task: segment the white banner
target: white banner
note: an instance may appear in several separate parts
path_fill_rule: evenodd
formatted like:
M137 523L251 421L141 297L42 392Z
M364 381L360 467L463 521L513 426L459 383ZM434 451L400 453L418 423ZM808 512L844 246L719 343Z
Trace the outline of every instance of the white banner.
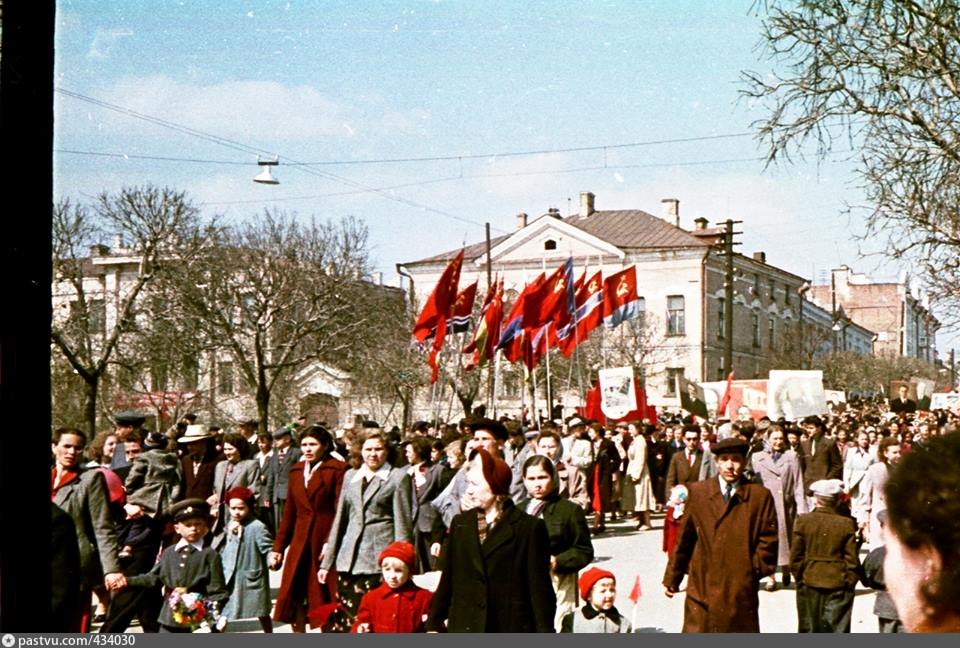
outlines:
M599 376L601 395L601 410L607 418L618 419L637 409L637 396L634 384L634 376L632 367L619 367L599 370Z
M949 393L935 393L931 395L930 410L945 409L956 410L960 405L960 393L954 392Z
M782 417L788 420L795 420L811 415L819 415L828 411L822 380L822 371L774 370L769 372L767 395L767 410L769 418L776 420Z

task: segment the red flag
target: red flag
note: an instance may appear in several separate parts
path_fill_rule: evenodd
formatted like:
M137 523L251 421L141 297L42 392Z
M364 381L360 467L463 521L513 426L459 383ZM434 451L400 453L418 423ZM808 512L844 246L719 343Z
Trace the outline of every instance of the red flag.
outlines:
M603 295L604 308L603 313L604 321L607 327L612 329L624 321L639 316L639 299L637 288L636 267L632 266L609 277L604 280Z
M478 284L477 281L462 290L457 296L452 309L451 316L447 324L447 328L453 333L459 333L466 332L469 328L473 306L475 301Z
M719 417L724 416L732 394L732 385L734 378L734 371L732 371L728 374L727 381L727 385L723 396L718 406L717 415Z
M639 575L640 574L636 575L633 587L628 597L636 606L642 594L641 590L640 579Z
M598 271L587 281L583 282L577 292L576 299L576 310L571 324L558 331L559 346L564 356L570 357L577 345L587 339L590 332L601 324L603 315L602 274Z
M523 352L522 343L525 326L524 321L524 304L527 296L539 290L545 279L542 272L532 283L527 284L514 303L504 323L497 349L503 349L505 358L510 362L515 362L521 359Z
M568 323L575 308L573 266L571 257L545 280L539 290L527 297L524 304L523 325L525 329L537 329L549 322L555 322L558 327L564 326Z
M413 337L420 343L425 342L431 335L435 335L441 322L445 325L454 303L464 254L464 250L461 250L445 269L424 306L413 329Z
M447 327L447 320L450 316L455 300L464 253L462 249L443 272L421 313L414 328L413 335L418 342L424 342L433 332L434 338L433 346L428 358L428 363L431 368L431 383L435 382L438 376L439 368L437 361L437 357L445 339Z

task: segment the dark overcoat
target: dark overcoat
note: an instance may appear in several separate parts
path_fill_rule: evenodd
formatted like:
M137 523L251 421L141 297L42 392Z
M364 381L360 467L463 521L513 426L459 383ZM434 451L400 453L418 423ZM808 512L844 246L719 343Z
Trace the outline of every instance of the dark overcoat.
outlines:
M482 546L479 541L477 510L469 510L454 517L440 560L442 573L432 601L426 630L443 630L445 621L448 632L554 632L556 598L550 579L550 552L548 535L544 522L519 510L508 499L498 522L489 532Z
M305 589L310 610L332 602L331 582L335 580L328 578L326 585L321 586L316 576L320 567L319 556L330 530L333 521L346 467L344 462L326 457L314 471L308 486L304 487L303 462L298 462L290 469L287 503L274 543L274 551L281 553L288 548L279 591L274 611L274 620L292 623L294 619L297 603L291 596L297 589ZM294 587L298 572L308 580L306 586Z
M669 497L671 490L678 485L689 485L699 480L704 456L702 449L697 449L694 457L694 461L692 465L687 461L685 450L674 452L670 460L667 472L665 487L666 496Z
M813 482L826 479L843 479L843 460L834 440L822 435L816 440L816 446L812 447L813 438L801 441L801 447L803 456L804 488L807 492ZM815 452L810 451L815 448Z
M547 528L550 545L550 555L555 556L557 560L556 574L575 574L592 562L594 557L594 550L585 515L582 509L570 500L561 498L554 491L541 510L540 515Z
M778 528L775 506L771 492L761 485L741 483L728 502L724 502L718 479L712 478L689 485L689 497L675 550L668 563L663 581L664 586L677 591L684 576L688 575L685 606L683 632L759 632L758 605L758 586L760 579L776 572L778 552Z

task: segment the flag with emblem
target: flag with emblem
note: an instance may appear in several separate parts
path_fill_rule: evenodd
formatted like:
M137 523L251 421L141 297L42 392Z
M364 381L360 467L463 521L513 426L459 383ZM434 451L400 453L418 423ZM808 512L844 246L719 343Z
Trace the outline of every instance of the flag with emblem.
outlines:
M588 337L591 331L599 326L603 319L603 282L601 272L598 271L587 280L582 283L577 292L575 301L576 309L570 324L558 330L558 346L565 357L570 357L578 344L584 342Z
M640 314L637 287L636 270L634 265L624 270L606 278L603 285L603 320L607 328L612 329L627 320L635 318Z
M523 323L524 328L535 331L549 323L553 323L557 328L565 326L570 322L575 306L575 299L573 269L573 260L570 256L562 265L547 278L536 292L529 295L524 302Z
M473 306L475 301L478 285L477 281L462 290L457 296L453 306L451 316L447 322L447 330L453 333L463 333L469 330Z
M537 293L546 279L542 272L533 282L526 285L512 306L503 326L499 341L496 346L496 350L503 350L503 356L510 362L515 362L521 359L523 352L522 343L525 328L524 319L525 302L528 296Z

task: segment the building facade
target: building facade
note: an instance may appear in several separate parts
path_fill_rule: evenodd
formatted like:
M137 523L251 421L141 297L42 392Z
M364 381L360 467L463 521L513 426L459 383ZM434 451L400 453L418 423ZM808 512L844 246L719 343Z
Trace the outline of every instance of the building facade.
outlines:
M810 299L821 308L834 312L841 308L848 318L858 325L876 332L875 353L879 356L897 356L920 359L933 365L937 359L935 336L941 325L930 310L928 299L923 293L918 283L911 281L905 273L895 282L873 282L867 275L855 273L846 265L831 271L831 283L813 286L810 291Z
M542 271L550 272L572 256L577 274L602 270L604 277L635 265L639 293L649 332L643 341L648 347L643 366L634 367L643 375L648 396L653 404L676 405L675 383L678 376L698 381L720 380L734 369L738 378L763 377L782 351L799 321L802 278L766 262L764 253L747 256L734 253L734 304L725 304L726 259L722 253L723 229L707 227L707 220L699 217L690 230L680 227L679 200L664 199L661 217L641 210L596 210L594 194L585 191L580 197L580 211L564 217L555 209L532 221L524 214L518 215L517 230L491 240L489 270L504 277L506 301L510 301ZM412 303L422 305L431 293L442 271L459 250L451 251L397 266L400 271L411 278ZM479 281L481 296L487 284L487 251L484 242L466 246L460 286ZM733 308L733 367L724 366L725 334L723 323L725 310Z

